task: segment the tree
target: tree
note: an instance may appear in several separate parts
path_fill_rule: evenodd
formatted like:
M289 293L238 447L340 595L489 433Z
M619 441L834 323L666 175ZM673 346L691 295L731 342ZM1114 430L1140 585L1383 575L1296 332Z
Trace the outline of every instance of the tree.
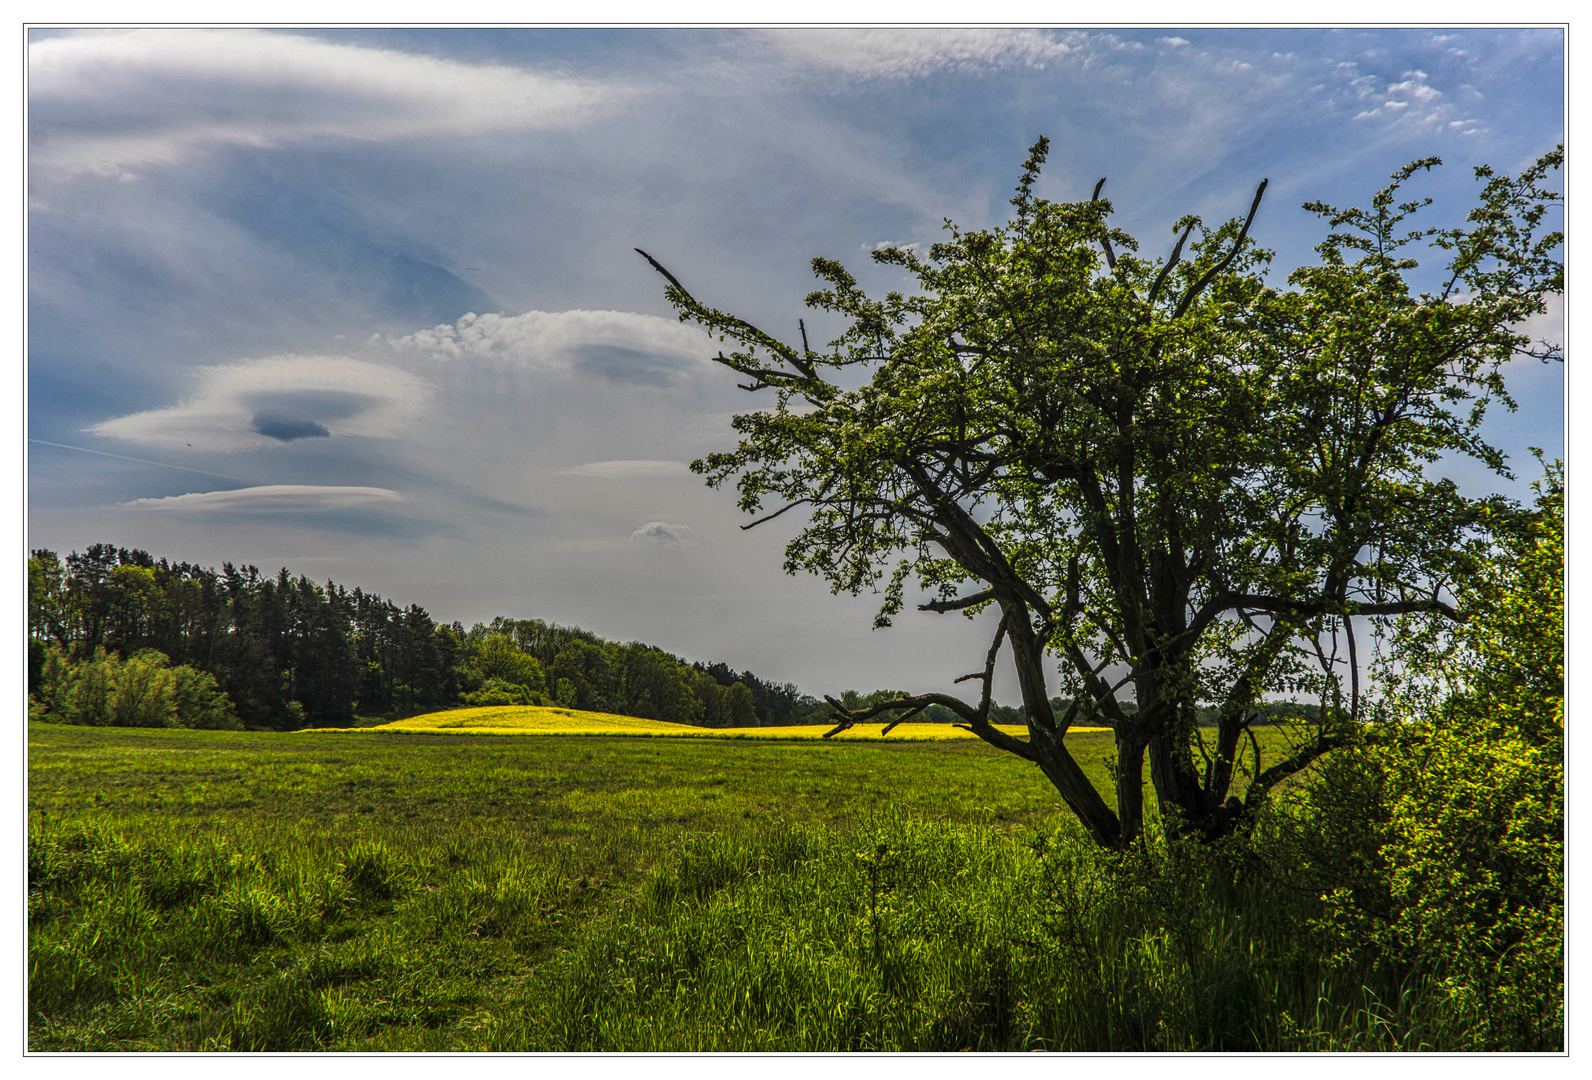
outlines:
M748 727L756 725L755 703L751 690L742 682L738 681L731 684L725 691L725 710L728 714L727 727Z
M471 649L471 663L484 677L523 687L531 694L540 694L546 690L546 680L540 664L529 654L520 650L509 635L502 633L491 633L484 638Z
M691 724L700 713L700 704L686 678L689 668L682 668L672 656L655 647L633 642L618 649L617 666L619 671L624 714L682 724Z
M556 699L560 705L594 711L611 711L622 700L614 664L607 649L600 645L576 638L564 645L554 658L550 680L553 684Z
M32 551L28 562L29 576L29 628L32 639L64 645L69 641L67 576L65 568L56 554L46 549Z
M1110 201L1051 202L1033 195L1049 145L1042 139L1027 158L1008 225L969 233L955 227L923 257L905 248L875 252L875 261L905 270L915 288L873 300L837 261L814 259L813 272L826 284L806 304L841 318L846 329L823 350L793 346L699 301L648 254L680 316L735 344L713 358L773 395L773 408L736 417L739 445L692 465L714 487L736 478L742 508L765 521L804 506L811 518L786 549L785 570L818 573L838 591L884 590L879 627L901 612L908 578L937 597L919 607L934 612L999 613L974 703L948 694L913 694L855 711L832 701L836 728L943 704L985 741L1037 764L1099 844L1122 848L1140 835L1145 760L1163 818L1179 829L1220 836L1249 818L1274 785L1338 745L1361 715L1355 621L1413 614L1459 618L1446 585L1472 569L1480 502L1422 471L1442 454L1466 454L1503 474L1503 456L1479 437L1479 421L1492 401L1512 408L1499 367L1520 352L1558 360L1558 346L1533 347L1515 328L1562 288L1561 236L1542 227L1556 194L1541 187L1563 151L1550 152L1515 179L1479 168L1480 200L1460 227L1403 232L1428 200L1398 201L1401 187L1437 158L1403 167L1365 210L1306 204L1328 222L1319 265L1295 271L1281 290L1265 283L1269 255L1249 238L1267 183L1260 183L1246 217L1213 228L1186 216L1167 260L1140 259L1134 238L1110 225ZM1255 739L1244 798L1230 795L1254 707L1274 691L1311 692L1328 705L1311 737L1286 758L1262 768ZM1115 729L1115 808L1102 798L1065 747L1075 721ZM1001 648L1008 648L1025 706L1028 738L1006 736L990 722L992 677ZM1422 292L1410 246L1427 238L1448 261ZM1046 654L1058 657L1068 708L1058 715L1046 684ZM1207 746L1196 724L1201 705L1216 712L1215 744Z

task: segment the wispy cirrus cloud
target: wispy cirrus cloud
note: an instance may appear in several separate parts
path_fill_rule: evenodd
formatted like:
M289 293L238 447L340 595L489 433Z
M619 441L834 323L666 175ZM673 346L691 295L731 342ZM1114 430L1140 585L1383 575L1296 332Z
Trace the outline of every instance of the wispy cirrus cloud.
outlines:
M140 30L83 31L32 43L28 54L33 179L58 180L84 174L136 180L138 168L171 164L206 146L226 144L262 147L325 139L379 141L441 135L467 136L572 126L620 106L633 92L610 84L505 65L469 63L265 30Z
M276 532L283 530L296 531L301 535L339 535L364 539L375 537L415 539L442 534L457 534L456 525L423 499L418 503L409 496L381 486L277 484L226 490L191 492L175 496L142 498L121 503L120 509L152 522L167 521L180 528L238 528Z
M88 428L89 433L146 446L224 452L257 449L304 439L348 435L387 437L399 434L429 398L432 390L424 380L394 368L341 356L291 355L195 369L195 391L185 400L169 407L117 417Z

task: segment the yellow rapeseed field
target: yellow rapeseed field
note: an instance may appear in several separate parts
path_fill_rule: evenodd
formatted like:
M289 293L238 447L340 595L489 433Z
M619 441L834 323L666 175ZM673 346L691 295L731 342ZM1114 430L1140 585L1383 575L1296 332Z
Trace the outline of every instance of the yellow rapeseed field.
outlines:
M543 706L489 706L441 711L373 727L336 729L307 729L313 731L398 732L497 735L553 734L558 735L625 735L649 737L792 739L817 739L834 726L828 724L780 727L704 728L613 714ZM976 738L967 730L945 724L906 722L895 727L887 737L891 740L927 741ZM885 725L878 721L862 724L834 737L839 740L878 739ZM1002 724L999 729L1017 737L1026 736L1026 728ZM1106 730L1074 727L1073 732Z

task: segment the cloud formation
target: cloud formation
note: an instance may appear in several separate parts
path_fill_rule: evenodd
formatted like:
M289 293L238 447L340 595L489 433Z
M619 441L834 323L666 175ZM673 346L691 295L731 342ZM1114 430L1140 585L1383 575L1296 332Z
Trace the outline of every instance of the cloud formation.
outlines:
M588 463L560 470L559 475L604 479L648 479L689 474L689 466L684 462L664 460L608 460Z
M402 432L432 394L427 382L400 370L342 356L300 355L271 357L243 363L199 368L194 373L197 385L193 394L177 405L115 418L89 428L90 433L146 446L224 452L254 449L300 439L348 435L389 438Z
M792 60L860 79L901 80L920 78L946 71L979 73L1012 67L1039 68L1070 55L1089 40L1083 33L1055 33L1031 29L826 29L766 31L763 38Z
M468 63L266 30L139 29L80 32L33 42L28 51L32 161L36 181L88 174L130 180L139 168L171 164L208 145L278 146L287 142L327 138L378 141L441 135L472 137L503 132L569 127L617 107L631 92L597 82L502 65Z
M681 547L693 530L687 525L655 521L645 524L633 532L630 538L633 541L639 538L645 539L657 544L674 547Z
M575 310L559 312L530 311L520 315L468 314L452 325L443 324L389 341L400 354L436 361L490 361L514 368L547 372L572 370L614 381L669 387L681 381L711 353L709 335L671 319L617 311Z
M391 507L404 501L399 493L385 488L356 486L267 485L240 489L190 493L160 498L143 498L124 503L125 507L149 510L204 513L296 514Z

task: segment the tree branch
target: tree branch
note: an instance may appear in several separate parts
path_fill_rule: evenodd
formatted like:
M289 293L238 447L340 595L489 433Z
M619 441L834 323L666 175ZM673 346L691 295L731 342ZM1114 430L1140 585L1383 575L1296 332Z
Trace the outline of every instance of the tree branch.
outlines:
M1263 179L1257 189L1249 212L1232 249L1224 259L1210 270L1185 294L1175 309L1173 319L1181 318L1193 301L1237 256L1242 248L1269 180Z
M910 716L933 704L945 706L968 722L952 726L969 730L987 742L1028 761L1037 761L1038 757L1034 749L1026 742L1012 737L991 725L987 717L962 700L946 694L930 693L881 702L864 710L851 711L831 696L824 697L840 722L822 737L827 738L887 712L908 711Z
M733 329L738 328L797 369L803 380L810 382L820 382L811 364L793 350L744 320L717 312L705 307L690 294L673 274L654 258L640 248L634 248L658 273L665 277L699 319L720 324ZM785 378L791 378L783 373L776 373ZM746 374L755 374L750 371L742 371ZM764 378L760 373L755 377Z
M993 589L986 589L979 592L963 597L952 600L933 600L927 603L919 605L919 610L943 613L950 611L963 609L990 601L996 597Z
M812 498L803 498L795 501L770 514L764 516L748 524L738 527L743 531L751 529L758 525L774 519L778 517L797 506L813 502Z
M1108 269L1114 271L1116 264L1116 257L1109 240L1106 236L1102 235L1099 240L1107 261ZM1096 183L1090 202L1098 201L1100 193L1106 181L1107 177L1103 177Z
M1180 259L1182 249L1194 227L1195 223L1191 221L1185 228L1179 237L1170 256L1157 275L1148 294L1147 305L1152 308L1161 289L1170 272Z

